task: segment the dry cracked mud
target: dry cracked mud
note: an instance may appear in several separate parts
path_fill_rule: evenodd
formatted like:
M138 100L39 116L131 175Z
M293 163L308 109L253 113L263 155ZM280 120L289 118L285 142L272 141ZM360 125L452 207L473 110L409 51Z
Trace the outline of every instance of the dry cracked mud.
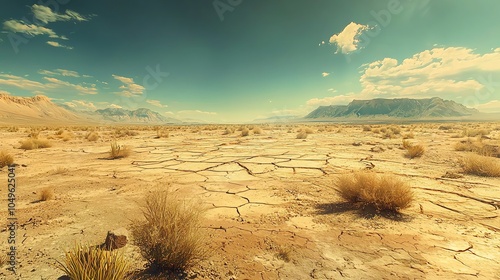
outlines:
M263 134L241 137L238 133L223 135L224 129L192 131L193 127L171 127L169 138L156 138L156 131L144 129L137 135L119 138L118 142L131 146L133 153L127 158L108 160L109 143L113 137L111 128L100 128L101 140L92 143L83 138L86 132L73 128L76 137L66 142L52 138L53 148L20 151L18 141L26 137L26 129L15 132L1 131L0 149L9 151L15 157L18 186L17 215L19 226L17 234L19 268L17 277L2 267L0 279L56 279L64 275L55 266L56 260L61 260L65 251L77 242L101 244L109 230L126 233L132 221L141 217L140 202L147 192L168 185L183 197L199 199L208 209L203 225L206 232L206 242L213 253L187 274L191 279L500 279L500 217L500 179L467 175L450 178L444 174L462 174L458 163L464 152L454 151L453 145L460 140L448 131L439 130L437 124L416 124L402 127L413 131L415 138L409 141L423 144L427 150L422 158L408 159L401 148L401 137L385 140L378 134L364 131L357 125L312 125L315 132L304 139L296 139L295 126L265 126ZM398 215L357 209L342 201L334 188L333 181L338 174L368 168L378 173L391 174L410 183L416 197L412 206ZM132 241L123 250L136 269L142 269L144 262ZM55 199L41 202L37 200L40 191L46 187L53 188ZM480 124L492 129L488 140L500 139L499 124ZM7 227L1 227L0 240L2 251L7 249ZM1 203L0 220L7 221L7 204ZM54 135L54 130L41 131L41 136ZM457 132L471 124L455 124ZM7 171L4 167L0 173L5 183ZM1 187L0 196L7 197L6 187Z

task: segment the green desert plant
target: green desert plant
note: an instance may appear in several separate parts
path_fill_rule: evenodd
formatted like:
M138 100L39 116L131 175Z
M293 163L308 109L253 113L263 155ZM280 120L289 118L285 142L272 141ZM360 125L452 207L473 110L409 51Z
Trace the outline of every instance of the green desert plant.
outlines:
M65 256L63 262L57 261L57 267L61 270L72 280L121 280L126 279L129 271L130 264L128 260L124 257L122 253L117 250L111 251L106 251L98 247L85 245L75 245L75 247L65 253Z
M4 151L1 151L0 154L0 168L2 168L9 165L13 164L14 160L13 156L10 154Z
M498 159L490 157L473 154L472 153L463 158L461 163L464 173L469 174L486 177L500 177L500 163Z
M135 221L131 230L134 242L139 248L142 255L146 260L150 269L157 272L178 271L185 271L191 267L200 260L204 259L207 254L205 242L206 234L200 226L204 211L200 204L193 201L181 201L172 191L168 190L156 191L148 194L145 199L145 206L143 210L145 221Z
M357 172L353 174L345 174L338 177L335 183L340 196L347 201L361 207L372 206L381 211L385 210L397 212L405 208L409 207L413 199L413 194L409 185L393 175L378 175L372 172L365 171L363 172Z

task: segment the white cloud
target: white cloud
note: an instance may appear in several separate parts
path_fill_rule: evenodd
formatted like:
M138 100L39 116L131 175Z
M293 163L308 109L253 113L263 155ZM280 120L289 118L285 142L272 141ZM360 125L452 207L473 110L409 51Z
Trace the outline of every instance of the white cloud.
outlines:
M477 109L481 112L490 113L500 113L500 100L492 100L492 101L474 106Z
M326 77L330 75L331 74L327 72L323 72L322 75L324 77Z
M315 98L311 99L306 102L307 105L315 108L316 107L322 106L337 105L343 105L347 104L353 100L355 96L354 92L349 94L345 95L340 95L331 97L319 98Z
M21 33L32 36L43 35L47 35L51 38L63 38L59 36L54 32L54 31L48 28L40 26L38 26L34 24L28 24L21 20L8 20L3 23L3 28L8 31L10 31L16 33Z
M109 107L112 108L120 109L124 107L114 104L110 104Z
M75 103L71 102L64 102L64 104L72 108L76 108L77 106Z
M496 82L496 77L500 78L500 48L495 49L485 54L477 54L471 49L459 47L451 47L447 48L435 48L423 51L401 61L391 58L386 58L364 65L360 78L361 90L358 92L322 98L312 98L305 103L309 106L335 105L346 104L354 99L395 98L421 98L438 97L458 101L469 107L466 101L474 100L472 105L483 111L493 111L498 102L500 83ZM474 105L480 102L485 104Z
M338 49L336 53L340 52L344 54L348 54L354 52L360 48L359 43L360 42L359 37L363 32L372 28L367 25L363 25L352 22L346 26L343 31L337 34L332 35L329 40L329 44L336 44Z
M216 112L212 112L197 110L182 110L177 112L179 113L177 114L186 115L217 115L217 113Z
M70 50L74 48L69 46L68 46L60 44L60 43L53 41L47 41L47 44L52 45L50 46L56 47L65 48Z
M90 102L83 100L73 100L72 102L81 106L82 107L89 109L96 110L96 106L91 102Z
M119 94L130 97L131 96L139 95L143 94L143 93L145 89L144 87L138 84L136 84L132 78L125 77L116 75L112 75L115 79L125 84L119 87L122 90Z
M57 76L76 77L80 77L80 75L78 72L70 70L60 69L56 69L53 71L45 70L41 70L37 72L40 74L50 76ZM88 75L84 75L84 77L86 76Z
M89 18L83 16L76 12L70 10L66 10L65 14L59 14L52 11L49 7L35 4L32 6L32 10L34 17L45 24L50 23L48 22L65 21L73 20L80 21L87 21Z
M168 107L168 105L162 105L160 101L158 100L146 100L146 102L154 106L162 108L164 107Z
M489 73L500 73L500 51L495 51L482 55L476 54L470 49L458 47L436 48L418 53L412 57L404 60L400 63L395 59L387 58L368 64L365 68L360 80L364 94L384 96L417 96L426 97L444 95L448 97L466 96L482 90L486 87L481 81L481 77Z
M67 91L71 91L82 94L86 94L93 95L98 93L97 88L91 86L89 87L81 86L83 85L74 84L64 81L51 77L44 77L44 80L48 81L50 83L45 84L44 87L46 89L63 89Z
M50 77L46 77L42 78L46 81L46 83L30 80L26 78L8 74L0 74L0 85L4 87L16 88L38 94L44 94L58 92L62 93L66 93L75 92L81 94L98 94L97 88L93 86L88 87L76 84L74 84L54 78Z

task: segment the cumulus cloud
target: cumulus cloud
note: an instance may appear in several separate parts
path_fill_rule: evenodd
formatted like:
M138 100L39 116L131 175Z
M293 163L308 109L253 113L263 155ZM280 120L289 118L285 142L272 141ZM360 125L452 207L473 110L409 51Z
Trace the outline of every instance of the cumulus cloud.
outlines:
M322 75L324 77L326 77L330 75L331 74L327 72L323 72Z
M70 70L60 69L56 69L52 71L46 70L39 70L38 73L43 75L50 76L56 76L75 77L80 77L80 75L78 72ZM86 76L88 75L84 75L84 77Z
M188 115L217 115L217 112L213 112L197 110L182 110L177 112L179 113L177 114Z
M349 93L349 94L330 97L320 98L312 98L305 103L309 106L314 107L324 106L335 105L343 105L347 104L353 100L355 96L355 94L353 93Z
M162 108L165 107L169 107L166 105L162 105L160 101L158 100L146 100L146 102L154 106Z
M386 58L363 65L360 78L361 90L358 92L322 98L312 98L305 103L309 106L315 106L345 104L355 99L390 98L400 97L417 98L439 97L454 100L469 106L474 106L483 111L493 111L498 104L498 90L500 83L495 82L495 77L500 77L500 48L495 49L488 53L482 54L475 53L472 49L460 47L453 47L443 48L439 47L423 51L401 61L391 58Z
M475 106L473 106L481 112L490 113L500 113L500 100L493 100L491 101L483 104L479 104Z
M447 48L436 48L418 53L411 57L399 62L395 59L387 58L368 64L365 68L360 80L364 94L392 96L438 96L442 94L455 97L461 95L465 96L481 90L485 87L480 78L486 74L500 71L500 51L496 50L483 55L477 54L471 49L459 47L451 47Z
M344 54L348 54L353 52L361 48L360 43L359 37L363 32L372 28L367 25L363 25L352 22L346 26L343 31L337 34L332 35L329 40L329 43L337 45L337 53L340 52Z
M64 14L59 14L52 11L49 7L41 5L34 4L32 7L32 11L36 19L45 24L50 22L75 20L76 21L86 21L90 18L81 15L78 13L70 10L66 10Z
M136 84L132 78L125 77L116 75L112 75L115 79L123 83L123 85L119 87L122 91L119 94L127 97L139 95L143 94L143 93L145 89L144 87L138 84Z
M114 104L110 104L109 107L112 108L120 109L124 107Z
M93 95L98 93L97 89L96 89L94 84L94 86L86 87L81 85L69 83L69 82L64 81L51 77L44 77L44 80L48 81L50 83L45 84L43 88L54 89L63 89L77 93L82 94L86 94Z
M71 50L72 48L73 50L73 47L67 46L54 41L47 41L47 44L52 46L55 47L63 48Z
M60 37L51 29L33 24L28 24L21 20L8 20L3 23L3 28L8 31L16 33L20 33L25 34L30 36L45 35L49 36L51 38L58 38L65 39L65 37Z

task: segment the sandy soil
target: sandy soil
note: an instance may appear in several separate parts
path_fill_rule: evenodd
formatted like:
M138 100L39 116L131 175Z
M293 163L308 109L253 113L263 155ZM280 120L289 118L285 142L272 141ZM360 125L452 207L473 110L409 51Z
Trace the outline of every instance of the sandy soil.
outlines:
M132 220L142 217L139 205L146 192L169 185L183 196L200 199L209 207L204 225L208 244L213 254L187 274L190 279L500 279L500 217L500 178L488 178L461 174L459 161L466 153L454 150L454 144L467 138L458 138L464 128L476 126L487 128L492 131L483 141L498 144L500 124L496 123L451 124L448 130L439 129L439 124L402 125L401 135L413 131L414 137L410 142L423 144L427 150L421 158L410 159L405 157L400 134L386 140L379 134L363 130L359 125L310 125L314 132L305 139L296 139L298 126L262 126L263 134L241 137L239 131L223 136L225 126L199 127L170 127L170 138L155 138L157 132L148 128L135 127L138 135L117 137L118 143L132 146L133 153L127 158L106 160L115 128L99 128L100 139L94 143L83 138L87 132L73 126L73 137L67 141L57 138L55 127L42 131L39 136L53 138L51 148L24 151L19 148L19 141L27 137L30 128L21 128L16 132L0 131L0 150L6 150L15 157L17 178L18 258L19 263L18 278L3 267L0 273L1 279L57 279L65 274L53 266L75 242L101 244L109 230L126 233ZM414 204L399 215L387 215L358 210L341 201L332 183L338 174L367 168L385 174L392 174L411 183L415 196ZM133 262L135 270L145 265L137 248L131 242L122 250ZM6 187L0 189L1 204L0 220L7 221ZM48 201L37 201L41 190L48 187L54 191L55 198ZM7 251L7 226L2 226L0 237L1 250ZM0 182L6 186L7 169L0 170ZM460 178L445 178L447 173Z

